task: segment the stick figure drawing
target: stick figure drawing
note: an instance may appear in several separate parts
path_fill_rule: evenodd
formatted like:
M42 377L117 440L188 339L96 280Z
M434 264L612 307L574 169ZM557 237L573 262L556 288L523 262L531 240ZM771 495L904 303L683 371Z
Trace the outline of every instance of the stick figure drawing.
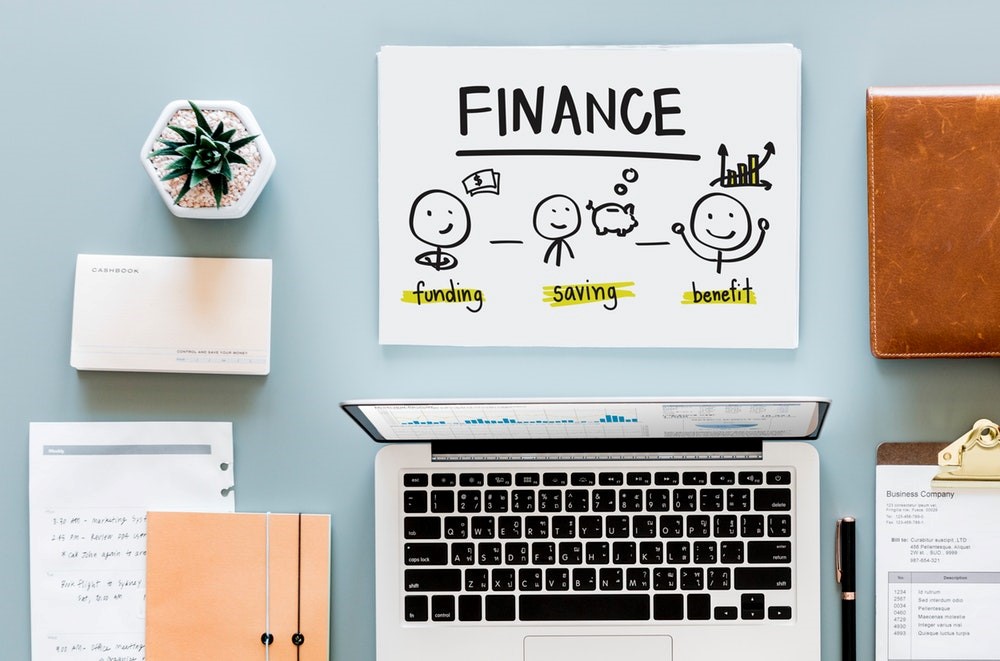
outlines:
M753 234L753 225L748 210L739 200L725 193L711 193L698 200L693 208L689 224L692 240L688 239L683 223L674 223L671 230L682 237L689 250L699 258L716 264L716 273L721 273L723 263L737 262L748 258L757 252L761 246L770 223L763 217L756 222L760 233L752 247L748 247ZM703 252L702 248L710 249Z

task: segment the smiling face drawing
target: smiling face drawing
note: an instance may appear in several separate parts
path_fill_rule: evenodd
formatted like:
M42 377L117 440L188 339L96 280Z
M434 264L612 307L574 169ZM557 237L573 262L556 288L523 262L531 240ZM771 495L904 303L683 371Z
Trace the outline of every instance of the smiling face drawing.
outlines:
M462 201L451 193L441 190L431 190L423 193L415 199L410 212L409 223L411 231L416 238L426 244L440 248L449 248L461 244L468 238L471 228L469 211Z
M536 207L533 221L535 230L541 237L552 240L563 239L573 235L581 228L581 215L578 205L570 198L564 195L553 195L542 200Z
M713 193L700 199L692 211L690 226L693 237L701 244L720 251L730 251L741 247L749 241L752 231L751 219L748 210L740 201L724 193Z

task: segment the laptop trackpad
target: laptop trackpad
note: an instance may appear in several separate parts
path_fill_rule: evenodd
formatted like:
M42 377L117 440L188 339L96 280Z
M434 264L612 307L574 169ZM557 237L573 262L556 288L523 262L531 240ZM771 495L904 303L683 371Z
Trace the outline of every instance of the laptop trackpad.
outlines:
M637 635L633 636L583 636L529 636L524 639L524 661L608 661L614 659L627 659L631 661L672 661L672 640L670 636Z

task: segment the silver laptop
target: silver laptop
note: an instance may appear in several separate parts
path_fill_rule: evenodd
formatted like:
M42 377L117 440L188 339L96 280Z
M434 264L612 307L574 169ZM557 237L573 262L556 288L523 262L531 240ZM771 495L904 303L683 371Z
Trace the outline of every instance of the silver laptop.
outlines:
M819 457L809 441L817 438L830 400L794 398L628 399L374 400L345 402L341 405L382 448L375 462L377 661L606 661L819 660L820 651Z

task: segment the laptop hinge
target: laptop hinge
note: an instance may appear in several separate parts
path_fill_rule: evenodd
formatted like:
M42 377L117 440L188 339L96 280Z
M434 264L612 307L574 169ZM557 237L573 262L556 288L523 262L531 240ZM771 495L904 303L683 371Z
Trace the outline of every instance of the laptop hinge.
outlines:
M700 439L659 439L652 442L648 439L632 442L617 442L612 449L608 443L574 442L569 450L566 442L555 443L523 442L518 441L486 444L474 441L440 441L432 443L432 460L437 461L679 461L761 460L763 455L763 442L759 439Z

